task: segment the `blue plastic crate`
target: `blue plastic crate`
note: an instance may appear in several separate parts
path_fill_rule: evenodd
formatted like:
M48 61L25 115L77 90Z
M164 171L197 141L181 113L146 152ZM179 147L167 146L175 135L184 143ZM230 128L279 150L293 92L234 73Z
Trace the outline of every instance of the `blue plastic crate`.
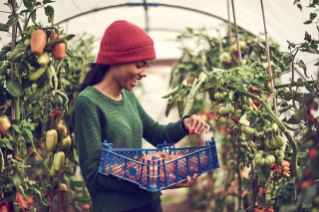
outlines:
M113 143L108 143L105 139L103 146L99 170L100 173L104 175L112 175L119 178L127 180L140 186L140 188L153 192L164 189L178 183L186 180L188 175L192 177L196 172L199 175L218 168L220 167L218 160L215 141L213 137L210 141L206 141L204 146L198 147L176 148L174 144L168 144L165 140L163 144L158 144L156 149L131 149L113 148ZM178 158L165 162L164 159L157 159L154 156L149 159L145 159L141 162L138 160L144 155L150 155L156 152L165 152L171 157L180 153L184 154Z

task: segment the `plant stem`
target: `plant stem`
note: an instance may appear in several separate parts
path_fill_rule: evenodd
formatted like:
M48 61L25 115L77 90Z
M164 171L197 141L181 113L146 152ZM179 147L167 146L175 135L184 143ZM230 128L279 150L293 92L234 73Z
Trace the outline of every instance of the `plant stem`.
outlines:
M236 167L235 169L237 173L238 177L237 176L238 184L238 210L241 210L242 208L242 186L241 173L241 169L240 171L239 167ZM240 164L240 162L237 163Z
M73 38L74 37L76 36L72 34L69 35L68 35L62 38L58 38L52 41L47 43L45 47L45 48L53 46L59 43L67 42L64 40L69 40Z
M279 85L274 87L276 88L276 89L290 86L292 87L297 85L298 83L299 82L294 82L292 83ZM308 81L303 81L303 82L311 84L316 82L314 80L310 80Z
M292 64L292 79L291 83L294 83L294 61L295 57L298 52L299 49L297 47L297 50L293 57Z
M270 60L269 44L268 41L268 32L267 32L265 16L263 4L263 0L260 0L261 4L262 14L264 26L265 40L266 44L267 56L268 66L270 78L272 78L272 72ZM273 98L274 108L275 115L278 116L277 109L277 105L276 100L277 99ZM273 80L271 80L271 84L272 92L274 92L274 84Z
M24 26L24 31L25 31L28 25L28 23L31 17L33 11L36 4L36 0L34 0L33 3L32 9L26 22Z
M238 66L240 66L241 60L241 51L239 43L238 30L236 20L236 18L234 4L234 0L231 0L232 4L232 9L234 22L235 28L236 40L237 44L238 60Z
M254 167L254 161L251 161L251 171L252 181L253 179L252 184L252 193L251 204L254 205L255 205L255 198L256 194L255 185L256 180L255 182Z
M288 131L284 124L283 124L273 112L270 108L268 104L264 101L262 101L263 106L273 120L279 126L280 130L284 133L291 145L293 149L293 151L291 159L291 163L292 171L295 176L297 175L298 165L297 166L298 156L298 147L294 139Z
M229 35L229 46L233 45L232 44L232 29L230 19L230 9L229 0L227 0L227 7L228 17L228 21Z

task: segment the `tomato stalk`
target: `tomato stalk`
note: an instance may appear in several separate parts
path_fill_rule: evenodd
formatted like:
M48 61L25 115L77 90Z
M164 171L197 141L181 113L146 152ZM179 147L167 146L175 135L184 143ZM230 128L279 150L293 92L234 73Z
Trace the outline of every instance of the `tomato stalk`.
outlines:
M69 35L68 35L62 38L58 38L52 41L47 43L45 47L45 48L53 46L57 44L65 42L66 44L66 41L71 39L76 36L72 34L71 34Z
M238 209L236 210L241 210L242 208L242 186L241 173L241 169L240 171L239 167L237 167L235 169L238 175L237 177L238 183ZM240 165L240 163L238 160L238 166Z
M47 27L43 28L43 30L50 29L54 29L56 34L57 34L57 37L59 37L60 33L57 27L51 26L52 27Z
M24 27L24 31L25 31L28 25L28 23L31 17L34 10L34 8L36 4L36 0L33 0L33 3L32 8L27 20L26 21Z
M292 87L297 85L299 83L297 82L293 82L288 84L283 84L275 86L276 89L280 88L284 88L290 86ZM307 81L303 81L303 82L311 84L315 82L314 80L311 80Z

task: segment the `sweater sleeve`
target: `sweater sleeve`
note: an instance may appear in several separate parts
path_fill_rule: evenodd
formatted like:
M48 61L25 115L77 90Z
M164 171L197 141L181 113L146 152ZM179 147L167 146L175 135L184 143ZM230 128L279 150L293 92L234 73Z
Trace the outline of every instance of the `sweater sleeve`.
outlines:
M148 192L139 188L138 186L131 183L117 178L112 176L107 176L103 175L98 172L99 167L102 148L101 120L99 119L103 116L99 116L99 110L90 100L85 97L78 96L73 107L71 117L72 126L75 136L79 158L79 162L83 177L87 185L101 191L108 191L131 192Z
M137 105L138 111L143 124L143 137L149 142L155 146L158 144L162 144L165 140L169 143L176 143L188 134L188 132L184 127L182 122L184 118L186 118L190 116L185 116L183 117L178 121L174 123L170 123L166 125L161 125L157 122L152 119L145 111L141 104L139 102L134 93L132 92Z

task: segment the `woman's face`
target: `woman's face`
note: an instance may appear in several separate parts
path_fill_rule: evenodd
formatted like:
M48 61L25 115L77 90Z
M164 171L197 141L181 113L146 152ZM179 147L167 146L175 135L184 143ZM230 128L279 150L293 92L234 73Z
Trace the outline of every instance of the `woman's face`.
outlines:
M143 61L126 64L116 65L117 70L113 73L115 73L115 77L121 87L129 91L131 91L134 87L138 85L139 82L142 78L147 76L147 67L151 64L152 60L147 60Z

